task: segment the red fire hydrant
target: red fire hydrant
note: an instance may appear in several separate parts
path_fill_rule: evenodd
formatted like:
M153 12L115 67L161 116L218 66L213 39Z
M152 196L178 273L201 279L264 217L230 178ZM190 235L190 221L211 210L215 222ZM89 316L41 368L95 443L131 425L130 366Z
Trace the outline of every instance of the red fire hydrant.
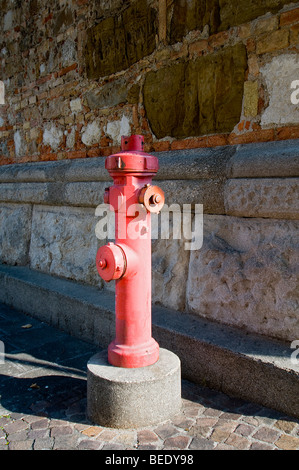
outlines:
M158 170L158 158L148 154L143 151L144 140L142 136L134 135L130 137L122 137L121 146L121 152L106 158L105 166L114 181L114 185L106 189L104 199L115 213L115 243L109 243L98 250L96 261L97 268L100 276L106 281L116 280L115 293L116 336L113 342L108 346L108 362L113 366L129 368L138 368L154 364L159 358L159 345L152 337L151 304L151 213L158 213L164 205L164 193L159 187L151 185L152 178Z

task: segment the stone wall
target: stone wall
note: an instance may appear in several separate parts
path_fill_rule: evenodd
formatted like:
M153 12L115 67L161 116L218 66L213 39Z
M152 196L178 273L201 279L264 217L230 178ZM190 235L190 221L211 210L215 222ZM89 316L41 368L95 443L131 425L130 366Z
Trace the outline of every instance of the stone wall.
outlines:
M284 140L299 137L299 117L297 104L299 3L283 0L258 1L254 0L140 0L91 0L50 0L46 2L39 0L22 1L0 0L0 79L5 85L5 104L0 104L0 164L105 156L119 148L121 134L139 133L145 135L147 151L159 151L264 141Z
M104 169L104 157L119 150L121 135L143 134L146 142L145 151L158 152L160 168L157 178L165 192L167 204L202 204L204 212L204 235L202 249L187 251L184 239L153 239L153 300L167 307L291 342L299 337L298 304L298 241L298 176L299 134L298 91L299 3L283 0L187 0L47 0L0 0L0 259L1 263L25 265L33 269L104 288L95 270L95 256L99 245L107 240L97 240L95 229L98 219L94 211L101 201L109 179Z
M298 297L298 232L299 140L285 142L253 144L157 153L161 165L156 180L164 190L168 206L176 204L180 211L183 204L190 204L194 210L196 204L203 204L203 244L193 250L186 249L185 243L189 240L189 234L182 230L182 237L177 239L170 228L169 237L162 236L160 223L158 236L152 241L153 279L153 302L181 312L189 312L223 324L237 326L248 332L254 332L289 341L299 337ZM103 202L104 190L111 182L104 166L104 159L92 158L1 166L0 171L0 259L2 263L28 266L32 269L99 287L99 298L101 289L114 289L113 283L103 285L96 271L95 260L98 247L107 242L107 238L98 239L95 232L100 219L96 207Z

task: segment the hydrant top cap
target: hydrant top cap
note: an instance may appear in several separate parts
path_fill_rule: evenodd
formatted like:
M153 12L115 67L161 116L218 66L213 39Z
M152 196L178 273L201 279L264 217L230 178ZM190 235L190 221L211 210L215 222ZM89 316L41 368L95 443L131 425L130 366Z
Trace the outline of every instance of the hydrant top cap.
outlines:
M141 135L134 135L130 136L122 136L121 139L121 150L124 151L136 151L143 152L144 142L144 137Z
M125 172L128 171L132 172L137 171L137 172L156 173L158 170L159 166L157 157L148 154L143 151L144 139L142 135L133 135L129 137L122 135L121 148L121 152L107 157L105 163L105 168L109 171Z

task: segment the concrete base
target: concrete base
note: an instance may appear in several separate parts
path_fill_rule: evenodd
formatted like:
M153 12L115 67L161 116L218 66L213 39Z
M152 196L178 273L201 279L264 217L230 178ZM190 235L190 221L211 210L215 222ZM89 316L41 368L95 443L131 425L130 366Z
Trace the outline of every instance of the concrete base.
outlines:
M107 350L97 354L90 359L87 365L87 411L89 419L95 423L106 427L123 428L137 428L142 426L156 424L165 421L180 411L181 405L181 376L180 361L178 357L170 351L160 348L160 358L155 364L146 367L129 369L111 366L107 360Z

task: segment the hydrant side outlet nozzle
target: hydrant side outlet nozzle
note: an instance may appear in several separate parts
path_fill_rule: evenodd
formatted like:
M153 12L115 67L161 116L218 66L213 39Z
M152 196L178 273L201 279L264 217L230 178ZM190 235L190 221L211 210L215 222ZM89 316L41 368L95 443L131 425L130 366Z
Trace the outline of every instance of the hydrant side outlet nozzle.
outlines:
M96 263L99 274L105 281L115 280L115 328L116 332L114 341L108 346L108 362L114 366L132 368L148 366L154 364L159 358L159 345L152 337L151 306L151 213L159 212L164 205L164 193L159 187L151 185L152 178L158 170L158 158L143 152L144 140L143 136L133 135L129 137L122 137L122 151L118 154L107 157L105 163L106 168L114 180L114 184L105 190L105 201L113 207L115 214L115 243L110 243L100 248L97 254ZM135 210L139 205L140 209L138 217L134 218Z

